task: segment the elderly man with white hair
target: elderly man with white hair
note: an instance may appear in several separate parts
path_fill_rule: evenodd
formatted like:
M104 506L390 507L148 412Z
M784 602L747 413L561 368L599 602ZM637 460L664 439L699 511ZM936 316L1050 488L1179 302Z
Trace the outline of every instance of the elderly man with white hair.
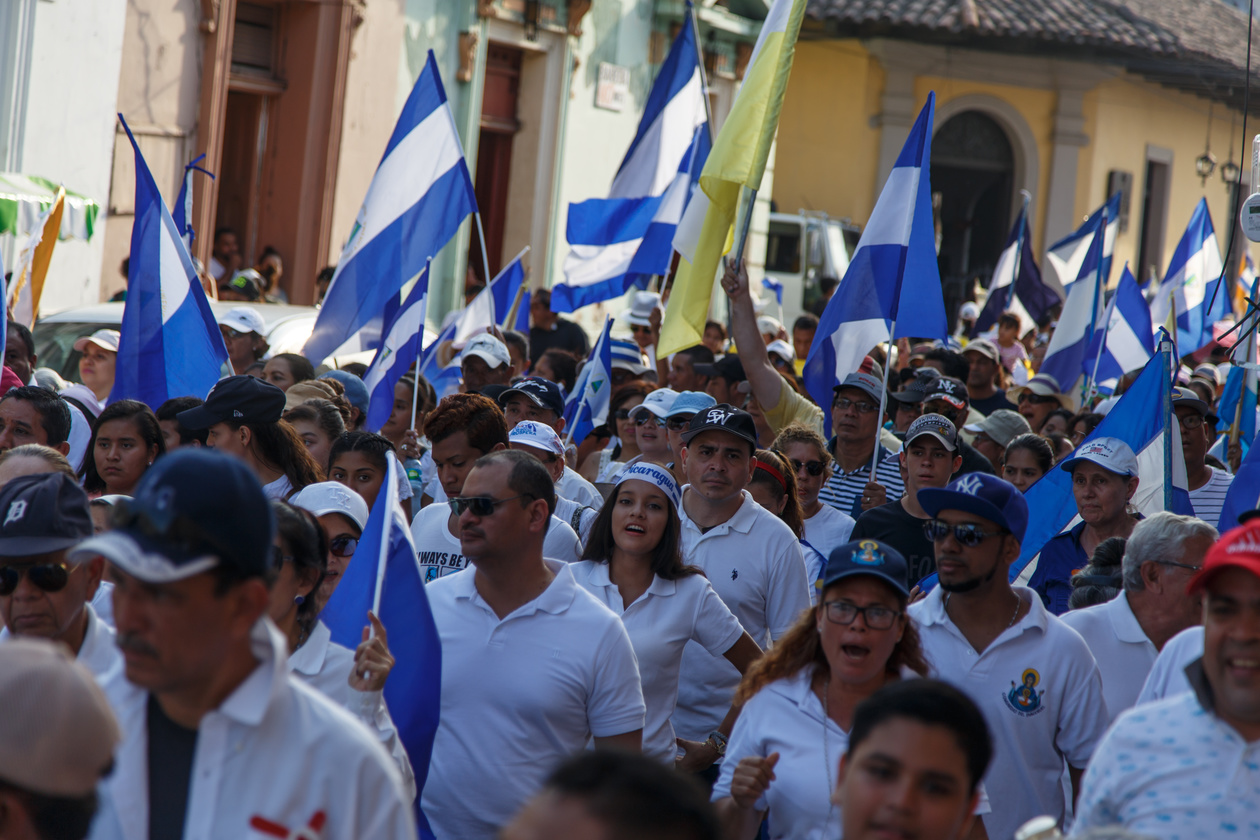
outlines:
M1204 556L1218 537L1217 530L1200 519L1161 511L1136 524L1126 546L1122 565L1123 591L1112 601L1063 614L1062 619L1085 639L1098 665L1103 681L1103 693L1110 720L1114 720L1123 712L1135 704L1158 653L1172 637L1201 620L1200 596L1187 594L1187 583L1202 566Z

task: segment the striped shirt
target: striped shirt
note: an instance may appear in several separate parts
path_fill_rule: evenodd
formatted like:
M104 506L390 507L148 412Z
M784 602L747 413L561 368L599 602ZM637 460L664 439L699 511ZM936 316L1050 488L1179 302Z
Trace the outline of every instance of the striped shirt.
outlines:
M866 461L854 471L845 473L838 462L832 460L833 475L820 490L819 498L822 502L838 509L856 519L862 512L861 495L870 475L870 463ZM878 483L886 488L888 501L899 500L905 491L897 455L879 444L876 474ZM834 451L834 438L829 446L829 450Z
M1215 526L1218 522L1225 498L1234 478L1233 474L1208 466L1211 473L1209 481L1199 488L1189 491L1190 500L1195 512L1195 516ZM1237 523L1229 523L1226 529L1236 526Z

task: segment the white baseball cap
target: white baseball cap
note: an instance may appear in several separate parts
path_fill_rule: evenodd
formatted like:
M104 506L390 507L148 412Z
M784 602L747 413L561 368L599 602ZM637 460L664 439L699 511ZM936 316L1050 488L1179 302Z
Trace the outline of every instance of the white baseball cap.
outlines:
M1110 437L1101 437L1089 441L1080 446L1073 456L1060 463L1060 468L1070 473L1083 461L1091 462L1109 471L1122 476L1138 476L1138 465L1135 454L1128 444L1118 438Z
M263 336L266 329L265 322L261 315L251 307L241 306L243 307L234 307L218 318L219 325L228 327L242 333L256 333Z
M551 426L534 421L519 421L509 433L509 443L521 445L546 451L556 455L564 456L564 446L559 436Z
M661 296L655 292L639 291L633 295L630 311L625 316L626 323L639 326L651 326L651 315L654 310L660 308Z
M86 347L88 343L94 344L108 351L117 352L119 348L120 338L120 331L111 329L102 329L96 331L89 336L82 337L76 340L73 346L74 350L81 353Z
M327 481L308 485L289 499L289 503L306 510L318 517L332 513L342 514L357 525L362 532L370 515L366 501L359 494L337 482Z
M645 397L643 402L629 411L628 415L630 419L634 419L639 413L650 413L660 419L666 418L679 394L674 390L667 388L662 388L651 392Z
M796 362L796 356L793 346L781 339L776 339L766 346L767 353L775 355L782 359L790 364Z
M511 365L511 360L509 352L505 344L493 335L489 333L481 333L470 339L460 354L458 362L462 365L465 359L470 355L479 357L491 368Z
M756 318L757 327L760 334L767 335L778 335L780 331L784 329L783 324L777 319L772 316L766 315Z

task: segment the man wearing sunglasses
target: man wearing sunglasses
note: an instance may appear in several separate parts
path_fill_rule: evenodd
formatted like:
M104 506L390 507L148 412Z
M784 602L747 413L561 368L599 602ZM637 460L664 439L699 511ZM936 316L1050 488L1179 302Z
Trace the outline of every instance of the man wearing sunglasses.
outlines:
M1201 399L1194 389L1178 387L1173 390L1172 402L1174 414L1179 424L1183 455L1186 467L1189 495L1195 516L1213 525L1217 524L1225 498L1234 478L1230 473L1207 464L1206 457L1213 440L1212 431L1219 420L1212 412L1209 404Z
M450 498L450 508L457 518L461 548L473 566L430 583L426 590L442 646L441 714L421 805L438 838L491 840L529 798L542 789L549 771L593 740L595 748L641 749L645 710L638 668L630 639L619 618L577 583L568 564L545 556L544 535L554 522L552 478L535 458L521 451L495 452L478 460L463 484L463 494Z
M859 517L850 535L849 540L873 539L885 542L898 550L905 559L908 576L903 582L907 590L935 571L934 543L924 535L923 524L929 517L918 502L917 491L926 487L944 488L961 463L958 453L958 439L955 426L946 418L938 414L926 414L916 419L907 432L905 446L897 456L905 475L905 493L902 498L865 512Z
M205 449L183 449L159 459L143 476L132 499L116 505L113 530L87 540L71 552L71 559L105 556L112 582L118 645L123 654L124 672L104 686L124 734L113 775L100 786L102 808L92 835L95 839L197 837L226 840L255 836L297 836L414 838L416 829L398 769L372 734L328 699L302 685L289 673L287 640L267 617L270 577L275 574L275 520L260 483L244 462Z
M1008 393L1008 398L1016 402L1018 412L1026 419L1034 433L1038 432L1049 414L1057 408L1064 408L1070 411L1075 410L1071 399L1061 392L1061 385L1049 374L1039 373L1031 378L1026 385L1011 389Z
M558 435L563 433L565 427L564 410L564 397L558 385L540 377L535 376L522 379L498 396L498 402L503 411L509 434L523 419L545 424L553 429ZM596 488L576 471L565 465L562 476L556 483L557 494L578 504L598 509L603 504L603 497Z
M983 711L994 739L995 755L984 780L994 812L983 817L988 837L1011 837L1022 824L1037 815L1050 815L1061 822L1070 809L1060 780L1067 768L1074 793L1079 791L1081 775L1109 722L1096 663L1082 638L1046 610L1036 592L1009 583L1010 566L1018 559L1028 520L1028 503L1016 487L992 474L972 473L960 476L944 488L919 489L918 501L931 518L924 524L925 534L934 541L939 585L909 610L919 629L924 651L941 677L967 693Z
M0 607L6 628L0 632L0 642L19 637L39 637L61 642L102 684L121 669L121 659L111 630L90 605L100 586L105 563L101 557L85 557L74 563L67 559L68 550L93 534L87 496L74 480L60 472L20 476L0 487Z

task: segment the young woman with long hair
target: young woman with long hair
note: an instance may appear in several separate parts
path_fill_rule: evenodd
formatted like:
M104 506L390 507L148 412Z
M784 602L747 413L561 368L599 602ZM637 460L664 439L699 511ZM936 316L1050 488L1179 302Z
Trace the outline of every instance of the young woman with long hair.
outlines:
M713 795L728 838L753 839L769 811L770 838L838 837L841 817L831 799L840 758L845 753L856 706L883 686L906 676L925 676L929 672L915 627L907 615L906 562L896 550L875 540L860 540L836 548L828 559L821 600L746 673L734 702L742 706Z
M676 704L683 651L688 642L693 640L714 655L723 655L743 674L762 651L716 594L700 570L684 564L681 555L681 528L678 511L682 492L666 467L641 461L622 470L615 489L592 526L581 561L572 566L576 581L622 618L638 659L647 712L643 732L643 753L663 762L673 762L679 744L685 748L680 768L698 772L719 759L737 712L734 707L718 729L720 735L703 744L676 739L670 720Z
M798 499L796 478L786 459L771 450L759 449L754 453L754 470L752 478L746 488L757 503L784 521L800 540L804 535L804 523L801 506Z
M155 459L166 452L162 431L157 417L146 404L133 400L120 400L107 406L96 421L81 470L85 488L90 495L131 495L135 486Z

